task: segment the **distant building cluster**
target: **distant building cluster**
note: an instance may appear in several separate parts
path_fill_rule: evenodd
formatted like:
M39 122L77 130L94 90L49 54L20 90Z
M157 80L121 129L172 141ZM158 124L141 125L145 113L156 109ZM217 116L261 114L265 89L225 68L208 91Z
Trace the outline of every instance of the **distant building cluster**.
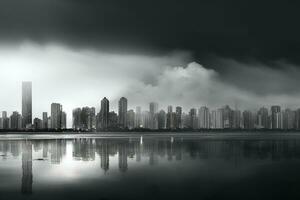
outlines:
M285 130L300 129L300 109L294 110L288 109L283 109L277 105L271 106L270 109L263 107L257 111L232 109L227 105L217 109L210 109L205 106L198 108L191 108L187 113L183 111L182 107L178 106L174 107L170 105L166 110L159 109L159 104L155 102L149 103L149 110L144 110L138 105L135 110L128 108L128 101L126 97L121 97L118 103L118 113L110 110L109 100L105 97L101 101L100 110L97 114L95 107L74 108L72 115L72 129L78 131L96 131L119 130L178 130L185 129L189 130L212 129L278 129ZM16 111L9 116L4 110L0 119L0 129L25 130L31 129L36 130L62 130L66 129L67 117L66 113L62 110L62 105L58 103L51 103L51 114L49 117L47 112L42 112L42 119L36 118L32 119L32 82L22 82L22 115Z
M128 99L122 97L119 101L118 114L109 110L109 102L107 98L104 98L101 102L101 107L100 112L96 115L94 115L94 111L87 115L82 114L82 112L73 112L73 128L77 128L85 130L98 130L121 129L135 130L139 129L160 130L166 129L170 130L191 129L189 130L212 129L280 129L285 130L300 129L300 109L295 110L287 109L282 110L280 106L271 106L270 109L263 107L256 111L232 109L227 105L220 108L211 110L205 106L200 107L199 109L191 108L188 113L183 112L182 107L176 105L175 109L171 105L167 107L167 111L158 109L158 103L152 101L149 105L149 110L142 110L142 108L138 106L135 110L131 109L127 110ZM92 129L85 129L84 121L90 121ZM85 116L82 120L76 121L81 116ZM80 108L78 108L73 111L80 110ZM96 119L94 120L86 120L88 119Z
M6 111L2 111L2 115L0 119L0 129L9 130L9 129L14 130L30 130L34 129L39 130L45 129L46 130L50 129L55 130L59 130L66 129L67 117L66 113L62 110L62 105L58 103L51 103L51 116L48 116L47 112L42 112L42 119L36 118L32 119L32 82L22 82L22 113L15 111L9 116Z

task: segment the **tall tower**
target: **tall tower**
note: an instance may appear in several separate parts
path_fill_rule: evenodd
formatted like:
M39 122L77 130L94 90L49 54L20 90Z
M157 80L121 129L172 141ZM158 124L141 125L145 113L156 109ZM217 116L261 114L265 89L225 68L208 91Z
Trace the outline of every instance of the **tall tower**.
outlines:
M280 125L279 120L280 122L279 118L281 110L281 107L277 105L273 106L271 106L271 125L272 129L276 129L281 128Z
M182 118L181 120L182 112L182 107L178 106L176 108L176 128L182 128Z
M58 103L52 103L51 106L51 128L54 129L60 129L63 127L61 127L62 111L62 105Z
M119 117L118 119L120 128L126 128L127 126L127 112L128 102L126 98L125 97L121 97L119 101L119 108L118 106L119 112L118 110Z
M142 124L142 110L140 106L137 106L136 108L135 123L135 127L137 128L141 128Z
M158 125L157 119L158 107L158 103L154 102L152 102L149 104L150 118L150 129L157 129Z
M32 124L32 82L22 82L22 110L23 124L24 129Z
M101 108L100 112L101 128L104 129L108 128L109 116L109 101L105 96L101 101Z

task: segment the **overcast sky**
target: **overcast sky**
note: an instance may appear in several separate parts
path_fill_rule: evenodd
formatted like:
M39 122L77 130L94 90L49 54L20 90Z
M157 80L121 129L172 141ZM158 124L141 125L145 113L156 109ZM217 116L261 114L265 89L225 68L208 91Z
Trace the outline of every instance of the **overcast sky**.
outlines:
M111 100L111 108L116 109L117 99L125 95L128 99L130 108L140 105L146 107L150 101L158 101L163 109L169 104L175 105L180 104L186 109L205 105L216 107L226 104L252 109L257 107L277 104L294 108L299 107L299 74L300 27L298 25L300 1L260 1L230 0L226 1L204 0L175 1L167 0L159 1L113 0L0 0L0 110L21 110L21 80L33 80L33 108L34 116L41 117L41 112L50 110L50 103L55 102L62 103L68 115L68 126L71 126L71 112L73 108L84 105L99 107L101 99L105 96Z

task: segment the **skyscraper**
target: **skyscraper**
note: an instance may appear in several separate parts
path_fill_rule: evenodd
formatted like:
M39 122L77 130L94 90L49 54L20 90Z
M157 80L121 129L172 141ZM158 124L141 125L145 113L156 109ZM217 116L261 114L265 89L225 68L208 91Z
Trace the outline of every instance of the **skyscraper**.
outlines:
M219 108L218 110L217 108L216 115L216 127L214 128L219 129L225 128L224 127L223 112L224 109L223 108Z
M223 112L223 128L232 128L233 126L233 111L227 104L225 107L224 105Z
M169 129L175 129L176 127L175 128L176 120L176 114L174 113L173 112L172 106L168 106L167 118L166 123L166 128Z
M150 129L157 129L158 126L157 121L158 104L159 103L153 102L152 102L149 104L150 118Z
M135 115L134 110L130 109L132 110L127 111L127 125L128 129L133 129L135 126Z
M126 98L125 97L121 97L119 101L118 112L119 116L118 121L120 129L121 128L126 128L127 126L127 112L128 102Z
M245 110L244 112L243 110L243 115L244 129L253 129L254 127L254 120L253 113L251 111Z
M178 106L176 108L176 128L178 129L182 128L182 107Z
M217 111L216 110L212 110L210 116L210 128L215 129L217 128L217 124L216 126L217 120Z
M160 110L160 112L158 114L158 129L165 129L166 127L166 114L164 110Z
M2 128L4 129L8 129L9 127L9 118L7 117L7 113L8 112L4 111L2 113Z
M72 124L73 129L78 130L82 129L83 130L87 131L94 130L96 127L95 123L96 119L95 112L95 108L93 107L84 107L81 109L82 108L77 108L73 110L73 126Z
M280 106L274 105L276 106L271 106L271 125L272 129L276 129L280 128L280 113L281 109Z
M16 111L14 111L12 115L10 117L10 128L15 130L20 129L21 129L22 125L22 118L20 114Z
M108 125L109 121L109 101L105 96L101 101L100 118L100 125L101 129L107 129L109 124Z
M61 127L59 128L63 129L66 129L67 127L67 117L66 112L63 112L62 110L61 115Z
M32 123L32 83L30 82L22 82L22 108L23 126L25 128L30 127Z
M42 116L43 115L42 123L42 127L43 129L47 129L48 127L48 116L47 112L43 112Z
M54 129L61 129L62 112L62 105L58 103L52 103L51 106L51 128Z
M268 109L264 107L262 107L262 109L261 107L257 113L257 124L258 128L269 128L268 125Z
M190 121L189 128L196 129L198 128L197 117L197 110L195 108L191 108L189 113Z
M198 124L200 129L208 129L210 128L210 124L209 109L206 107L205 106L201 107L198 111Z
M135 125L136 128L141 128L142 126L142 114L141 107L139 106L136 107L135 123Z
M42 120L38 118L34 118L33 122L33 126L35 130L37 130L42 129L43 125L43 121Z

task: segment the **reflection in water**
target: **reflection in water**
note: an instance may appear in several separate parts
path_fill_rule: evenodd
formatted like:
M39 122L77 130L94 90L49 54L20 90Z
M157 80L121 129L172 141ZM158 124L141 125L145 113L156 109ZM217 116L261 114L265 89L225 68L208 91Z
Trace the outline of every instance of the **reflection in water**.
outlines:
M109 170L109 146L110 146L108 141L106 140L96 140L96 145L97 151L100 156L101 160L100 161L100 165L101 167L105 172Z
M120 171L122 172L126 172L128 167L127 161L128 151L128 147L126 142L120 142L118 145L119 167Z
M23 194L31 194L32 192L33 175L32 172L32 143L29 141L23 141L22 144L22 184L21 190Z
M283 160L300 160L300 139L296 138L292 139L284 139L272 140L268 139L262 140L250 140L244 139L234 140L218 139L220 140L195 138L175 137L161 137L157 138L153 137L139 138L124 138L120 139L114 138L97 139L93 138L87 139L88 138L69 139L13 141L0 141L0 162L6 162L12 159L20 159L22 167L21 194L32 194L33 186L33 165L40 165L39 159L49 166L54 165L58 166L73 167L74 163L68 166L63 162L71 157L72 162L84 161L81 163L96 163L98 168L95 174L99 174L99 165L105 174L112 168L116 167L121 173L127 173L130 168L139 163L149 165L152 169L161 165L168 166L172 169L172 165L184 164L181 172L193 165L198 166L198 164L208 163L208 169L218 167L218 165L237 169L244 165L251 166L257 163L269 162L274 163ZM35 171L34 177L39 175L40 168ZM199 171L194 171L195 176ZM65 175L61 173L61 179ZM157 190L156 186L151 187ZM72 153L68 155L67 151Z
M60 164L61 160L62 162L62 158L66 153L66 140L50 140L48 143L50 147L51 161L52 164ZM37 146L40 143L36 143ZM47 146L48 148L48 145Z

